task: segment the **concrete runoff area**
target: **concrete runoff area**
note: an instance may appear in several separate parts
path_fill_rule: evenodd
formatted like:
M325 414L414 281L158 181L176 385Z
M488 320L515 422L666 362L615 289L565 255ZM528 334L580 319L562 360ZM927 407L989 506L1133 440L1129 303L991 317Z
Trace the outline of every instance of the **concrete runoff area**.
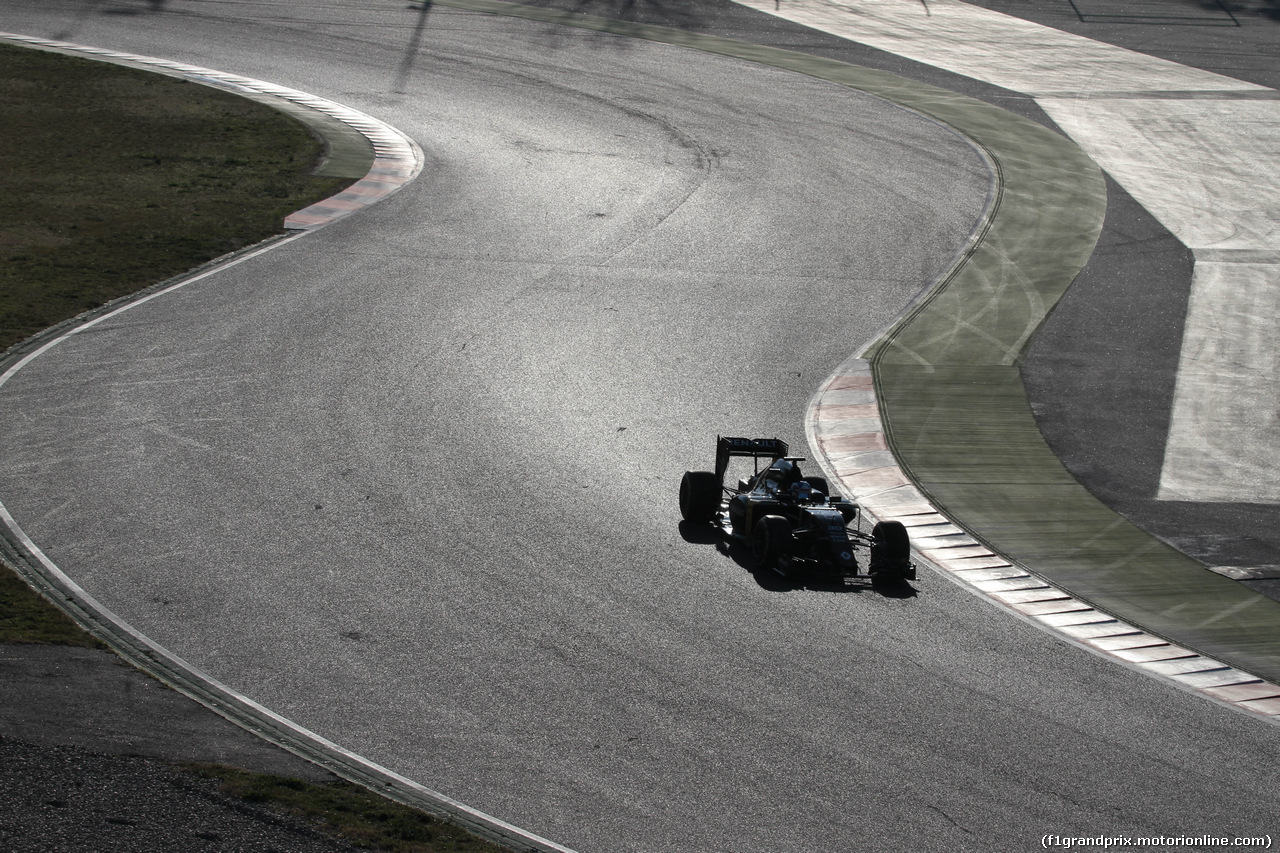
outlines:
M1036 422L1055 453L1090 492L1142 528L1218 572L1272 598L1280 598L1280 504L1210 496L1203 476L1196 485L1199 498L1175 498L1160 482L1178 466L1165 463L1175 447L1170 441L1175 397L1184 351L1195 352L1191 339L1183 340L1194 276L1200 294L1210 263L1274 262L1273 251L1189 249L1109 176L1107 222L1093 257L1038 332L1020 364ZM1119 25L1057 0L970 0L974 5L1028 19L1041 25L1268 88L1251 93L1162 92L1145 100L1196 99L1204 103L1273 98L1280 87L1280 21L1271 0L1232 2L1225 25L1171 18L1176 6L1196 17L1206 10L1191 0L1173 0L1161 5L1165 17L1128 19ZM1101 0L1090 4L1091 12L1129 13L1133 6ZM1211 469L1212 442L1193 449L1203 470ZM1253 431L1266 408L1255 406L1242 430ZM1019 95L1006 106L1038 108L1036 101ZM1173 183L1192 187L1200 178L1179 176ZM1239 346L1227 335L1216 335L1216 345ZM1204 412L1223 421L1236 416L1206 408ZM1250 492L1262 497L1266 484L1256 480ZM1229 149L1210 156L1238 158L1240 153ZM1224 457L1238 465L1241 454L1234 449ZM1126 103L1136 110L1144 109L1135 97ZM1241 491L1233 481L1225 489Z
M1259 400L1274 400L1278 391L1274 360L1274 293L1280 280L1280 232L1273 212L1280 208L1280 174L1276 133L1280 126L1280 93L1246 84L1232 93L1211 88L1217 81L1209 78L1204 87L1166 98L1142 93L1037 99L1050 115L1195 254L1196 261L1175 398L1159 493L1160 499L1277 503L1274 462L1280 458L1280 425L1275 408L1250 405Z
M1039 437L1015 366L943 363L923 367L895 360L891 351L874 363L891 442L922 490L959 523L992 548L1081 599L1147 631L1272 681L1280 677L1280 604L1216 573L1138 528L1092 497L1071 475ZM943 387L964 389L948 394Z
M1244 488L1253 502L1280 503L1280 482L1275 475L1280 468L1280 447L1267 441L1252 442L1257 435L1269 436L1277 430L1280 414L1273 402L1280 398L1280 353L1275 340L1275 318L1280 315L1280 265L1275 262L1250 262L1245 251L1237 261L1205 261L1198 251L1194 282L1174 401L1175 410L1157 497L1163 500L1236 501Z
M1233 26L1236 19L1229 8L1221 3L1194 2L1190 0L1138 0L1119 7L1107 0L1069 0L1070 5L1082 22L1121 24L1147 23L1179 25L1214 26Z
M1280 676L1280 604L1219 575L1132 524L1088 493L1045 444L1029 408L1017 366L1030 338L1088 257L1062 264L1064 243L1079 238L1080 221L1100 216L1105 194L1078 157L1063 153L1063 176L1019 193L1020 181L1048 179L1049 156L1017 170L1024 141L985 135L963 118L947 120L984 145L1000 164L1005 194L987 235L967 263L886 336L869 347L888 442L917 485L963 527L994 549L1107 613L1273 681ZM1267 462L1280 438L1273 410L1240 412L1254 400L1275 398L1271 311L1265 310L1279 267L1272 266L1276 228L1268 213L1280 206L1280 172L1269 155L1280 124L1280 103L1274 90L1107 45L957 2L938 2L923 8L892 3L818 4L799 1L777 10L769 2L743 4L926 63L1029 94L1108 172L1198 256L1160 497L1271 501ZM1053 200L1043 191L1070 181L1073 167L1096 196ZM1059 220L1022 221L1059 206Z

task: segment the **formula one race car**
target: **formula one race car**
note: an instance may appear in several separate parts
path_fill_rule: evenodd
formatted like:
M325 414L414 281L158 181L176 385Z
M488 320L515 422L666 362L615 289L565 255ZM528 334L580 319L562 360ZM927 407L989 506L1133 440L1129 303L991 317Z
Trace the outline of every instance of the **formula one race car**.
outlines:
M849 526L858 520L859 505L831 493L823 477L802 475L799 465L805 458L788 456L788 445L779 439L718 437L715 472L689 471L682 478L679 496L681 515L687 522L713 525L733 539L748 544L757 568L771 569L785 576L818 577L835 580L864 577L876 580L903 581L916 579L916 568L911 561L908 531L899 521L878 522L869 535ZM753 473L730 488L724 485L731 460L737 457L751 457ZM867 570L864 575L854 554L855 547L869 547Z

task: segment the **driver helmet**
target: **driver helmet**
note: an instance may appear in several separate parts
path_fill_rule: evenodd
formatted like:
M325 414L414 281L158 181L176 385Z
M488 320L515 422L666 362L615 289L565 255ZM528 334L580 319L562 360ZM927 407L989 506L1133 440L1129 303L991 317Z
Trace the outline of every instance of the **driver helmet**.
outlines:
M798 474L798 469L790 460L780 459L771 464L765 473L765 480L773 484L775 488L785 488Z
M791 489L791 493L794 499L799 502L809 502L812 498L813 494L811 484L804 480L800 480L792 485Z

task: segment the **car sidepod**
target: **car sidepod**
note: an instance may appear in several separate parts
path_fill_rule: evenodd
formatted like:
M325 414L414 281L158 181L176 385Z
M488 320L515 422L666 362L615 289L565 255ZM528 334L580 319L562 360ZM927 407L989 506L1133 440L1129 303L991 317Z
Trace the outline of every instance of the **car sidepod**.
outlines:
M732 533L749 539L760 520L769 515L785 515L786 507L782 502L752 494L739 494L730 498L727 506Z

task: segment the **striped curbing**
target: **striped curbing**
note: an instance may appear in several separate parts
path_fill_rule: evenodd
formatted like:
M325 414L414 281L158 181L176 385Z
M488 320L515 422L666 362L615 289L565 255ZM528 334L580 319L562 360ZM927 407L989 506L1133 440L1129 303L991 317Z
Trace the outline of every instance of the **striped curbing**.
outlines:
M425 158L416 143L397 129L365 113L318 96L255 79L178 62L23 35L0 32L0 40L51 51L86 57L153 71L200 84L228 90L276 108L306 123L324 139L329 153L316 173L358 179L340 193L288 215L283 227L300 232L320 228L383 199L413 180L420 173Z
M876 521L897 520L909 529L914 551L948 579L1063 640L1220 703L1280 723L1280 686L1133 626L1073 596L995 552L938 510L898 465L888 448L869 360L854 357L826 381L812 399L806 422L808 439L826 473Z

